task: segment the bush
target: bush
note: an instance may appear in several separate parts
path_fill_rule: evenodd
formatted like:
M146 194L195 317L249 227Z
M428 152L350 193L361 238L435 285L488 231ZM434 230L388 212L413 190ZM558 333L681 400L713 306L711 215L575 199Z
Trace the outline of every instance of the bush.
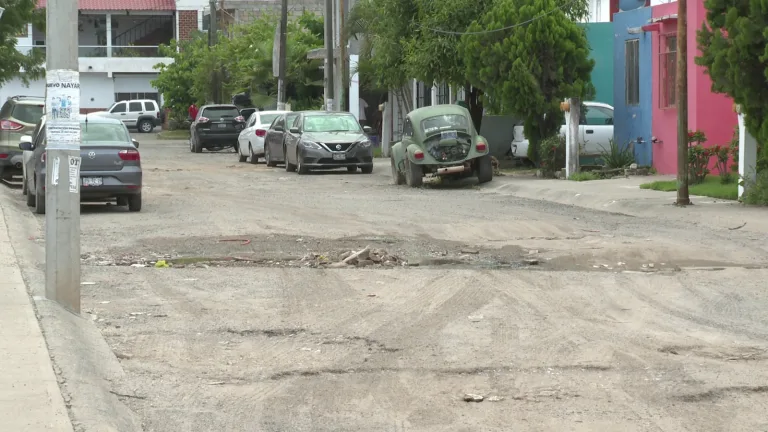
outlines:
M545 177L554 177L555 173L565 167L566 154L565 153L565 136L560 135L558 134L544 139L540 141L538 154L539 158L539 166Z
M606 168L613 169L625 168L636 162L635 161L634 152L632 147L628 144L622 148L615 141L611 140L609 142L609 149L602 147L601 157Z
M742 196L742 200L745 204L766 206L768 203L768 170L761 170L756 176L754 180L743 180L742 183L746 188L745 192Z

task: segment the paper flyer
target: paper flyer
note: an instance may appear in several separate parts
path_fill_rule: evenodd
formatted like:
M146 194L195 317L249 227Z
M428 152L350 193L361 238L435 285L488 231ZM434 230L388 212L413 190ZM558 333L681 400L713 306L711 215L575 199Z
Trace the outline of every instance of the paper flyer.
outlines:
M59 182L60 170L59 172L60 163L60 159L59 157L55 157L53 161L52 169L51 184L53 186L57 186Z
M46 130L47 148L52 149L78 149L80 142L80 125L79 121L80 105L80 89L79 72L70 70L48 70L46 74Z
M81 157L77 156L78 157L68 156L69 165L69 191L72 193L78 193L80 184L80 169Z

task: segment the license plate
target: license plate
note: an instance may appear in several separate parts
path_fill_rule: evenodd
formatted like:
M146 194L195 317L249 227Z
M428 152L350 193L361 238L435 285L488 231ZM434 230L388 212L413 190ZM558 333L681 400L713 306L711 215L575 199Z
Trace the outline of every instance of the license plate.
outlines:
M225 128L228 126L225 124L218 124L218 128Z
M102 177L83 177L82 180L82 186L86 187L95 186L100 186L104 183Z
M333 160L346 160L346 154L344 153L334 153L333 156Z
M455 131L443 131L445 132L441 132L441 140L454 139L458 138L457 137L457 132Z

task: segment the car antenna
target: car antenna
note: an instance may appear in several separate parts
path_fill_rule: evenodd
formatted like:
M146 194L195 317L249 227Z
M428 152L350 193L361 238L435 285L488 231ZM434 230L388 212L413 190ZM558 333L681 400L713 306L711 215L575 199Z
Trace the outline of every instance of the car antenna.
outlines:
M87 133L88 121L88 116L86 113L85 118L85 130Z

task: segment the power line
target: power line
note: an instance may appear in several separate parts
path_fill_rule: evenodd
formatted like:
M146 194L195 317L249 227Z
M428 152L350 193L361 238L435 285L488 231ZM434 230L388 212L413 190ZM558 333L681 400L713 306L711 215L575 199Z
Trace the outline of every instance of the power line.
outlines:
M461 36L464 35L478 35L495 33L508 30L527 25L539 19L543 18L568 6L577 0L569 0L569 1L549 11L543 13L525 21L512 25L497 29L471 32L458 32L432 28L419 25L418 26L426 30L438 33L444 34Z

